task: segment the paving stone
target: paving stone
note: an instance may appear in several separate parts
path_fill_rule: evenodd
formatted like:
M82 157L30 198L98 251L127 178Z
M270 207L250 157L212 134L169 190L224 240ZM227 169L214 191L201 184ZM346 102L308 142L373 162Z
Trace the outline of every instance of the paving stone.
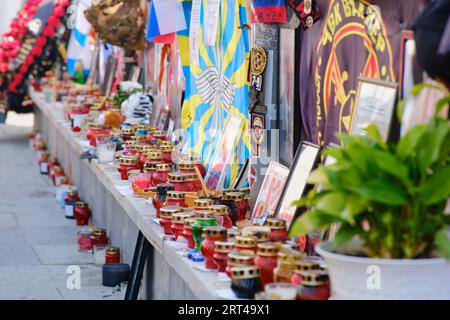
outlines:
M24 286L0 287L0 300L62 300L63 298L57 288L50 287L44 288L41 284L36 286Z
M33 247L40 260L43 264L49 264L56 265L61 264L65 265L76 264L85 264L94 263L94 259L92 253L80 252L78 250L78 246L75 244L54 244L50 245L33 245Z
M0 176L2 180L2 185L0 189L0 299L50 299L72 299L76 300L107 299L117 299L122 296L118 293L114 293L112 288L102 287L101 282L101 267L93 265L94 260L92 254L79 252L76 244L77 232L80 228L75 225L75 221L66 219L64 215L64 210L60 208L53 195L54 189L51 185L48 177L40 174L35 153L30 150L28 140L28 135L32 129L13 126L0 125ZM66 285L66 281L71 274L66 273L69 265L79 265L81 272L81 290L69 290Z
M18 225L16 220L13 214L9 213L4 213L6 214L0 214L0 228L5 227L17 227Z
M11 266L34 265L39 265L40 262L35 252L21 232L18 228L0 228L0 266Z

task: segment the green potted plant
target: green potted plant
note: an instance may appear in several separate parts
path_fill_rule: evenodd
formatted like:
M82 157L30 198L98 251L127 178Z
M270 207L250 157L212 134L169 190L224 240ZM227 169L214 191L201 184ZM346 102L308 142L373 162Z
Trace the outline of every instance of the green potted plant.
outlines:
M326 261L329 269L332 288L332 296L337 299L363 299L384 298L388 299L443 298L450 299L450 242L448 231L450 216L444 212L450 193L450 121L435 116L429 123L414 127L395 144L389 144L382 141L375 125L368 126L365 137L338 135L343 146L324 151L325 155L334 158L334 164L320 167L310 175L309 182L315 186L304 198L295 203L307 210L295 222L291 230L292 237L315 230L339 226L332 242L324 242L315 249ZM450 101L448 96L437 105L437 112Z

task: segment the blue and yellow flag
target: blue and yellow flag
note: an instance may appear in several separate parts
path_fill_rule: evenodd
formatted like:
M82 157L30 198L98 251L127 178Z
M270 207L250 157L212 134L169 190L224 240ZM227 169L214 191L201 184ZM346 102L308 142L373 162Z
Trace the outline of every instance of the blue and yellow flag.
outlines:
M217 25L217 35L214 47L206 45L204 34L208 0L200 0L200 22L198 30L198 63L190 60L189 25L187 30L178 33L178 41L181 60L186 81L186 92L181 117L182 127L188 132L187 145L188 151L200 154L208 169L212 159L226 119L229 113L236 114L244 119L244 127L239 139L232 165L228 169L225 188L232 186L241 168L250 154L250 138L248 133L249 113L248 115L249 95L248 70L249 64L249 39L248 30L241 26L247 24L247 13L244 0L224 0L220 1ZM183 4L186 16L191 17L192 1L184 1Z

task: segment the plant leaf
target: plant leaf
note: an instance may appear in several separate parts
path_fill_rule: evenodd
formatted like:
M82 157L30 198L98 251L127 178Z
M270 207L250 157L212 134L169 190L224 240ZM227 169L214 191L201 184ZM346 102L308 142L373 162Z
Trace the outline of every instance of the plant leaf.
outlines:
M447 199L450 195L450 166L446 166L433 173L431 177L426 181L423 187L421 195L423 201L425 205L429 205L436 204Z
M450 240L448 235L446 231L442 230L435 235L435 244L438 249L445 258L445 259L449 260L450 258Z
M366 210L368 209L369 203L366 199L356 195L352 194L351 194L347 199L346 205L341 214L341 218L347 221L352 225L356 224L355 223L355 217Z
M376 141L381 145L384 145L384 143L382 139L379 131L377 126L373 123L369 125L365 130L367 134L367 138L368 137Z
M435 114L437 115L441 112L442 108L450 104L450 95L439 100L436 104L435 110Z
M339 216L346 204L347 197L345 193L339 192L331 192L327 194L316 204L316 208L321 211L328 214L336 216Z
M318 213L316 212L318 211L310 211L303 213L300 217L295 220L289 232L289 236L291 237L295 237L299 235L304 235L308 233L317 229L316 225L314 223L315 221L313 216Z
M373 154L375 161L379 168L388 173L392 175L401 179L407 186L411 186L411 182L408 176L408 167L406 166L398 159L393 155L387 152L375 150Z
M339 247L340 246L350 241L358 232L357 228L351 226L347 224L342 224L338 230L333 241L333 248Z
M364 197L375 202L383 204L397 206L406 203L406 197L404 189L399 185L395 184L382 180L373 180L366 182L359 186L353 188L353 191L359 195Z
M400 159L404 159L413 154L417 146L420 142L424 135L426 131L427 127L426 125L418 125L413 128L406 133L399 141L396 149L396 153Z

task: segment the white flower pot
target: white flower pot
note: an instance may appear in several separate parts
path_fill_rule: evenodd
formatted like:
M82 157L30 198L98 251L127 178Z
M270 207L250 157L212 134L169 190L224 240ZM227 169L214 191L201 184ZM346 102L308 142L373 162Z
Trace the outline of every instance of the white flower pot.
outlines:
M331 283L331 299L348 300L364 299L368 300L377 299L450 299L450 264L444 258L418 259L376 259L343 255L331 252L331 243L325 242L316 247L316 252L324 258L327 264Z

